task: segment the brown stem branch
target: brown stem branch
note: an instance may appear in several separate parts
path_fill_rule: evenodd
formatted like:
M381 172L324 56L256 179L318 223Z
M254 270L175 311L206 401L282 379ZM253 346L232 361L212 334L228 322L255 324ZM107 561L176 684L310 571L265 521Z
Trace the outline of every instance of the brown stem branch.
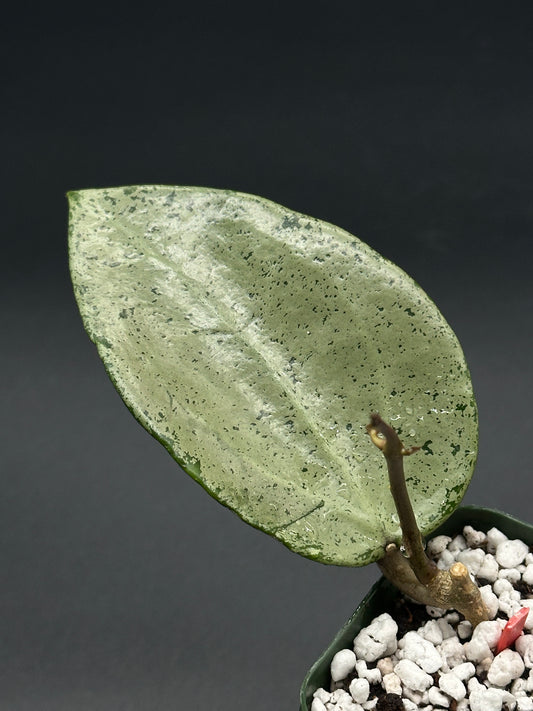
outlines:
M386 547L384 556L378 563L382 572L406 594L422 603L444 608L454 608L463 614L475 627L479 622L490 618L477 586L472 580L466 567L461 563L456 563L448 570L439 570L433 561L427 557L406 486L403 463L403 457L417 451L419 447L405 448L394 429L383 421L377 413L373 413L367 430L373 442L384 454L387 464L391 491L400 521L406 557L402 555L395 544L390 544Z
M382 419L377 413L372 413L370 424L366 427L374 444L383 451L387 464L391 491L400 521L406 555L414 572L421 583L426 584L436 575L437 569L434 563L427 558L409 496L405 480L403 461L403 457L413 453L420 448L414 448L406 449L403 445L394 429L386 423Z

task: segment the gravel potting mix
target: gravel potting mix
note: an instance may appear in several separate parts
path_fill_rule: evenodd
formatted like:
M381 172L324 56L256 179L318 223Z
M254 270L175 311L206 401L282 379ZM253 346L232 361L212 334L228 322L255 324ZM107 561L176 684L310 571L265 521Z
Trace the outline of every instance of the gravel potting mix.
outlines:
M310 711L438 711L443 708L453 711L533 711L533 555L528 545L519 540L511 540L495 527L484 533L466 525L462 534L452 537L441 535L430 540L427 546L428 555L437 562L438 568L447 569L456 561L464 563L478 584L491 619L474 628L457 612L422 606L400 597L395 611L379 615L354 638L353 648L339 651L331 661L331 685L329 689L317 689ZM517 638L509 644L515 634L508 634L514 623L508 619L521 616L524 625Z

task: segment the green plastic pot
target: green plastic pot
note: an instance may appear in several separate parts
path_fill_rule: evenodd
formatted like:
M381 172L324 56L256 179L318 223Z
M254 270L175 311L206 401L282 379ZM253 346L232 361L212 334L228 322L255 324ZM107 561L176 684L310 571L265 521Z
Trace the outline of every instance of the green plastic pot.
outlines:
M309 711L315 691L321 687L329 689L330 679L330 664L333 657L341 649L353 647L353 640L360 630L367 625L378 615L385 612L392 613L395 603L401 594L392 584L382 577L374 585L350 618L340 630L308 672L303 682L300 693L300 711ZM512 539L518 538L533 546L533 526L520 521L505 513L495 510L473 506L465 506L457 509L431 536L442 534L453 536L461 532L465 525L472 525L475 529L486 531L495 526Z

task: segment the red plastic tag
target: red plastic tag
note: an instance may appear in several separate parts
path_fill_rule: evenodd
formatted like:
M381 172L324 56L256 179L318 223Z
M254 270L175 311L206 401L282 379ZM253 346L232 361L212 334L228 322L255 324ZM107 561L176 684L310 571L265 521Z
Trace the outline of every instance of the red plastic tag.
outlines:
M502 631L502 633L496 648L496 655L512 645L522 632L527 618L530 611L530 607L522 607L515 615L511 617Z

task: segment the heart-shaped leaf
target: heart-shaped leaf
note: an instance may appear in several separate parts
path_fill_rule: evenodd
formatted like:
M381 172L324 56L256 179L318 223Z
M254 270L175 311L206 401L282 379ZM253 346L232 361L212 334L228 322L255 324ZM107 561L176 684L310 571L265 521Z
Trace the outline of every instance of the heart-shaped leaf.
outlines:
M338 228L254 196L227 191L183 187L141 186L70 192L70 246L72 278L83 320L117 389L136 418L206 490L249 523L273 535L296 552L330 564L361 565L381 557L384 544L401 536L382 456L364 432L370 412L376 410L397 429L406 446L421 445L423 450L407 461L407 481L421 530L427 534L449 515L460 501L471 476L477 449L477 417L469 375L460 346L436 306L410 278L355 237Z

